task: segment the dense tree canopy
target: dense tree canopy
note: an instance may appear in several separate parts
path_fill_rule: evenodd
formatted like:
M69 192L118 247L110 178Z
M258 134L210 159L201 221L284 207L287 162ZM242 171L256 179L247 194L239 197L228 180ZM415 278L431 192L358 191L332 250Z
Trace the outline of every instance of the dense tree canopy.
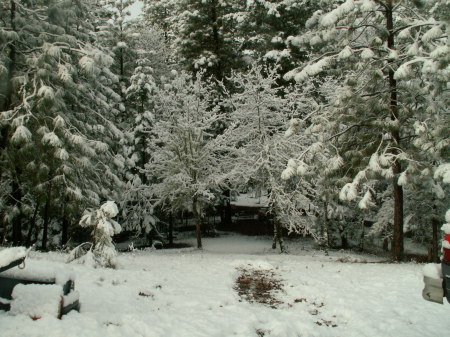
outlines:
M343 248L391 242L393 259L403 259L403 233L431 246L434 260L438 258L439 226L449 202L449 104L450 22L448 1L370 0L315 1L305 0L180 0L145 0L142 15L132 20L129 10L134 1L49 0L27 1L8 0L0 3L0 242L39 246L46 249L64 245L70 240L83 242L87 232L77 226L85 208L98 208L101 203L113 199L119 206L120 223L134 233L151 231L158 221L155 212L164 217L183 211L196 220L198 247L205 209L219 211L230 188L237 193L252 189L268 192L269 207L278 235L282 229L313 236L319 244Z

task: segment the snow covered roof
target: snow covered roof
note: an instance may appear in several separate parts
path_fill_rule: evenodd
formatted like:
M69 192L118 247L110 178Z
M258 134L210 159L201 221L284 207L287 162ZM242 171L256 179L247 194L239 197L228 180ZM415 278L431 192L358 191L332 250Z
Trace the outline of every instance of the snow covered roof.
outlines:
M239 194L241 195L237 195L235 200L231 200L230 204L232 205L246 207L268 207L268 203L269 201L267 196L265 195L260 196L262 197L254 197L249 194Z

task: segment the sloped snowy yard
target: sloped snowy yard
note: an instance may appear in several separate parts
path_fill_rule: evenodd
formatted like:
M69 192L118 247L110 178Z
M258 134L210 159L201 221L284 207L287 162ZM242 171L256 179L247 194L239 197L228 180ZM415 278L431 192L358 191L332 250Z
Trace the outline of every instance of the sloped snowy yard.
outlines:
M124 253L120 255L120 269L92 269L84 266L72 265L77 275L76 288L80 291L81 313L71 312L61 320L49 316L36 321L22 315L14 316L0 311L0 336L147 336L175 337L248 336L343 336L347 337L378 336L436 337L448 335L449 304L440 305L427 302L421 298L423 264L342 263L336 260L346 258L347 254L336 252L326 257L323 252L311 250L310 245L301 241L289 244L290 255L281 255L270 250L270 238L228 235L217 238L204 239L204 251L189 249ZM282 283L284 291L273 295L282 302L277 309L243 300L234 289L239 267L254 270L271 270ZM60 264L66 256L53 253L47 254L33 253L31 259L40 259L43 263ZM367 261L376 260L365 255ZM349 259L362 257L354 255Z

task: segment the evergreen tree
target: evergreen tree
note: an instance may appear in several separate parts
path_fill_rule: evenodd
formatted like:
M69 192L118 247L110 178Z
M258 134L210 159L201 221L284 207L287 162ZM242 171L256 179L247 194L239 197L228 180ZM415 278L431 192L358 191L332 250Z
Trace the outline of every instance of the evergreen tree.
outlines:
M120 225L112 219L118 214L118 209L116 204L112 201L107 201L96 210L86 210L79 223L80 226L86 228L93 228L91 233L92 243L87 243L91 247L86 251L86 243L81 244L73 250L71 252L68 259L68 262L76 261L76 262L89 265L93 267L101 266L104 267L115 268L117 264L116 258L117 254L114 244L112 242L113 235L120 233L122 229Z
M119 80L108 69L113 60L101 50L92 44L92 22L88 6L83 2L62 1L34 2L11 2L4 20L9 26L2 27L2 31L16 36L8 42L9 50L3 50L2 59L9 69L6 75L8 103L3 102L2 123L2 142L4 146L1 153L2 171L2 182L11 188L1 213L8 214L12 206L15 216L2 219L5 227L12 221L13 226L12 235L14 243L19 244L22 240L22 219L30 217L27 240L35 223L37 209L43 222L42 233L42 248L47 249L50 218L59 217L64 225L63 244L67 239L68 220L78 214L85 206L98 204L101 199L111 195L110 186L122 184L116 175L116 164L112 150L115 140L122 134L111 121L118 112L116 108L119 97L109 88ZM10 58L12 48L14 57ZM14 18L10 23L7 18Z
M152 229L154 217L151 216L153 206L148 202L149 198L147 187L155 178L145 173L145 166L151 159L151 145L155 137L153 129L155 122L155 103L157 87L162 84L160 80L170 76L169 67L167 61L170 57L170 52L165 42L164 33L155 27L140 27L136 25L134 29L135 33L133 44L138 57L134 71L130 79L130 85L126 91L127 104L129 113L135 120L131 122L131 126L123 140L124 152L127 163L125 177L127 188L123 191L121 199L125 228L140 231L148 232Z
M235 35L235 31L234 26L235 22L231 13L235 12L239 2L231 0L222 1L216 0L207 0L203 1L189 0L184 0L179 2L177 11L178 13L174 29L176 36L174 43L181 63L185 69L194 72L203 70L206 77L212 76L218 80L224 80L226 76L230 74L232 68L236 67L242 59L239 56L239 41Z
M294 44L309 46L314 52L310 61L285 76L300 82L308 77L327 72L339 77L346 87L341 96L335 99L331 108L322 117L329 122L325 127L334 135L332 139L337 142L345 163L347 174L354 174L354 179L343 187L340 196L343 200L355 200L362 189L367 200L375 189L375 185L380 179L391 182L394 202L392 257L400 260L403 255L403 236L404 214L403 187L407 175L413 175L420 172L416 161L415 152L408 140L413 134L413 123L427 114L427 107L423 102L430 99L434 94L426 91L431 82L423 80L422 72L433 78L438 78L443 74L438 70L446 68L445 58L437 57L445 48L445 35L441 28L442 24L415 9L416 3L408 1L360 1L348 0L341 4L329 1L329 6L335 8L327 12L317 11L306 24L311 32L290 40ZM443 108L438 104L437 109Z
M244 59L260 60L272 64L277 64L279 67L279 72L283 74L293 69L300 62L306 60L306 51L299 47L290 43L290 37L301 34L305 29L305 22L319 6L318 2L308 0L296 1L274 0L257 0L253 1L247 1L247 6L242 11L235 14L238 25L235 33L240 37L242 54ZM278 80L282 83L282 78Z

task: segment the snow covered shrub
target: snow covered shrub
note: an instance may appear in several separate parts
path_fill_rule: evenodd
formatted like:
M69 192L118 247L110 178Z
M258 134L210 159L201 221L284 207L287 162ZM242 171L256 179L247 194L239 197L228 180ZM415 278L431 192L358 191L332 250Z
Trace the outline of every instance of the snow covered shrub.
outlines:
M121 226L115 221L111 219L118 214L117 205L112 201L107 201L97 210L86 211L79 223L81 227L93 227L91 234L92 238L92 242L87 242L80 245L71 251L68 261L74 261L94 267L100 266L114 268L116 265L116 257L117 253L112 242L112 236L121 232Z

